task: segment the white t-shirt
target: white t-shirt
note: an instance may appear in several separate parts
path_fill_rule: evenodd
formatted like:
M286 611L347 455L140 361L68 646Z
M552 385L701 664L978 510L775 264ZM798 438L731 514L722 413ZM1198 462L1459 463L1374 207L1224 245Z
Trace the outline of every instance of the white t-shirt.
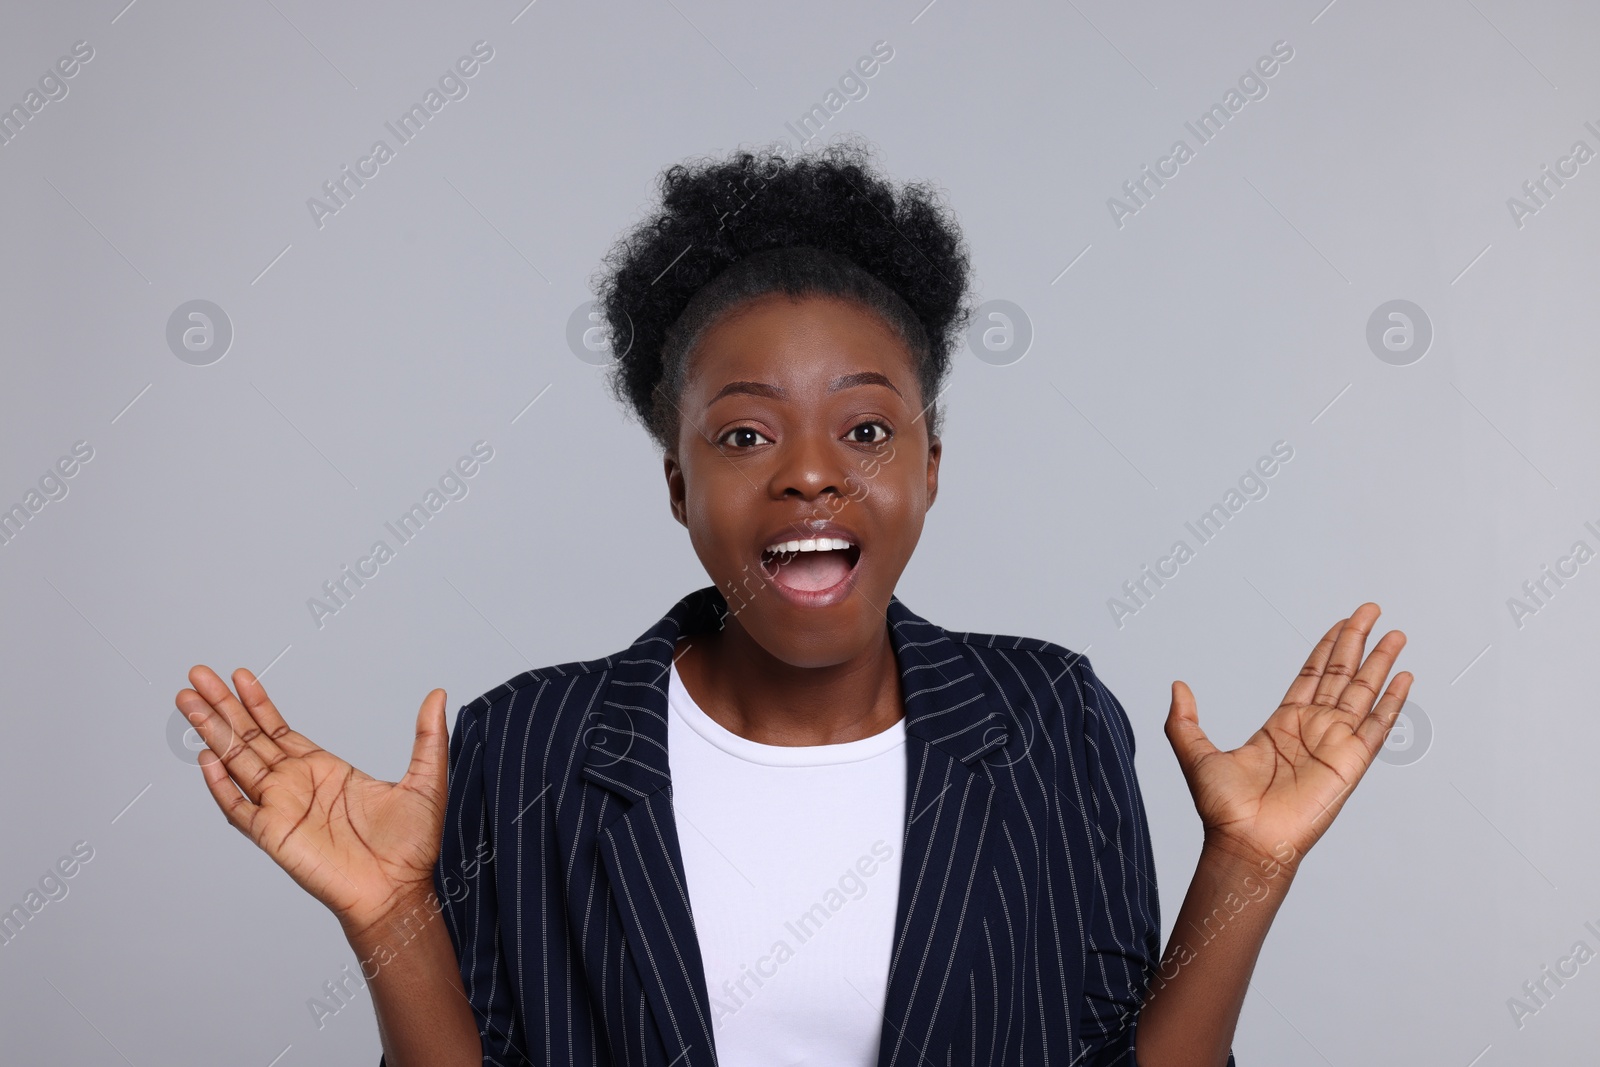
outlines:
M711 1006L718 1060L722 1067L872 1067L877 1058L898 895L905 816L906 763L904 718L877 735L842 744L796 747L759 744L730 732L706 715L689 696L674 665L668 681L668 753L676 824Z

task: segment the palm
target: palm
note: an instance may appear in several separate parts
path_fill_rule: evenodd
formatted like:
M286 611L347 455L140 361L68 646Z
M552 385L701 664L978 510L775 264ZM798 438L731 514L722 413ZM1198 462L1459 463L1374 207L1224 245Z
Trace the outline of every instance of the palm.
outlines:
M442 815L428 796L371 777L322 749L300 757L289 757L275 766L261 782L260 804L249 815L245 833L308 891L339 913L357 909L365 902L382 899L389 891L426 883L437 851Z
M420 712L411 768L398 783L376 780L288 727L256 678L241 670L235 674L242 703L210 669L199 665L189 673L196 690L181 690L176 701L210 748L200 761L208 787L229 821L350 927L364 927L399 903L427 893L439 847L444 815L447 736L444 726L442 689L430 693Z
M1401 631L1389 631L1361 665L1366 638L1379 612L1376 604L1364 604L1348 619L1335 624L1317 645L1277 709L1243 746L1227 752L1214 747L1200 728L1192 694L1182 682L1175 683L1172 708L1166 728L1208 835L1259 854L1278 853L1286 843L1298 858L1320 838L1379 751L1409 692L1412 677L1407 671L1395 676L1381 700L1373 703L1405 639Z

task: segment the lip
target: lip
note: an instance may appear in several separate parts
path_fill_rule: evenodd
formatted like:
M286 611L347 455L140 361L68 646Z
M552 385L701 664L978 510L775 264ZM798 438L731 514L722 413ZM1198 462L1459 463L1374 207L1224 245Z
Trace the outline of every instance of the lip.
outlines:
M757 551L757 567L771 589L784 599L798 607L813 608L827 607L840 602L850 595L867 557L867 552L860 536L847 526L830 521L814 520L797 520L769 530L760 542ZM776 581L774 574L768 572L761 559L766 546L780 541L809 539L820 537L833 537L847 540L857 548L857 562L838 583L825 589L812 591L794 589Z

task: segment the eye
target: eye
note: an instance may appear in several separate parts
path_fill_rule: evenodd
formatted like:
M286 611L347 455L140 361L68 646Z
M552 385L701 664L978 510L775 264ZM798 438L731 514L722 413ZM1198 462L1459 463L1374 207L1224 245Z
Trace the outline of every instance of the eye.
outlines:
M763 434L751 427L736 427L723 435L718 441L719 445L737 448L747 448L764 443L772 443Z
M878 444L886 442L894 434L887 425L881 422L873 421L860 424L849 431L849 438L853 443L868 444Z

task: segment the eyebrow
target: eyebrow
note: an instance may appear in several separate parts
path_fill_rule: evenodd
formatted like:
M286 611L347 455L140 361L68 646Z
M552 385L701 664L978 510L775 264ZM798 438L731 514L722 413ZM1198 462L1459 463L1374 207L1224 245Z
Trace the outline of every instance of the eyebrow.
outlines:
M708 402L708 406L726 395L743 394L761 396L776 399L786 399L787 393L781 388L767 383L745 380L737 380L724 385ZM829 382L828 389L830 393L849 388L867 385L881 385L901 396L899 389L883 374L873 371L864 371L840 376Z

